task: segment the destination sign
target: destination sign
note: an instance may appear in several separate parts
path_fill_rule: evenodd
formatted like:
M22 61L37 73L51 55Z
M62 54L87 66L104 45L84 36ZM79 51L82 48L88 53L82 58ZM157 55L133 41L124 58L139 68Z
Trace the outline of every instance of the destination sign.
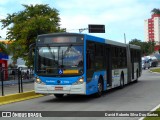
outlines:
M36 42L43 44L41 43L45 44L60 43L83 43L83 37L77 36L40 36L39 38L38 36L38 41Z

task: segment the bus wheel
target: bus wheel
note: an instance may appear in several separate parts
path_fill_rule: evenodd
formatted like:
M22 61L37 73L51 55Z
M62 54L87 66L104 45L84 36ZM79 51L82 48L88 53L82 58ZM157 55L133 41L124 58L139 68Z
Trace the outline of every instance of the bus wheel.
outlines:
M61 98L65 95L63 94L55 94L53 95L57 98Z
M123 75L121 75L120 80L120 87L118 87L122 89L124 86L124 79Z
M136 75L137 79L136 77L135 83L138 82L138 71L137 69Z
M95 95L97 96L95 97L100 97L102 95L103 87L102 79L100 79L98 80L98 84L97 88L98 86L98 91Z

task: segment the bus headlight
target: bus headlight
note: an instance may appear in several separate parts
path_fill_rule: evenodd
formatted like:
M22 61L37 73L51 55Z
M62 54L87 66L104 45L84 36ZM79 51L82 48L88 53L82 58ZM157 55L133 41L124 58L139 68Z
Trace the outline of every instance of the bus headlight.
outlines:
M36 77L35 82L39 84L44 84L46 83L42 82L40 78Z
M84 81L84 77L82 77L78 79L73 85L80 84L82 84Z
M35 80L36 83L41 83L41 82L40 78L36 78L36 82Z

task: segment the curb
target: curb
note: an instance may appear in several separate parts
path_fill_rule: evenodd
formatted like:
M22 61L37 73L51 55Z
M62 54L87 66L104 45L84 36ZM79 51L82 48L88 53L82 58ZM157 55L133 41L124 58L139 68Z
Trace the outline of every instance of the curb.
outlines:
M155 111L159 108L160 108L160 104L156 106L151 110L150 111L150 112L154 112ZM147 117L142 117L138 120L145 120L143 119Z
M154 72L150 71L151 73L160 74L159 72Z
M149 68L149 72L157 74L160 74L159 72L152 72Z
M0 96L0 105L9 104L10 103L22 101L35 98L45 96L43 95L34 93L36 92L34 91L27 91L29 92L20 93L12 94L4 96Z

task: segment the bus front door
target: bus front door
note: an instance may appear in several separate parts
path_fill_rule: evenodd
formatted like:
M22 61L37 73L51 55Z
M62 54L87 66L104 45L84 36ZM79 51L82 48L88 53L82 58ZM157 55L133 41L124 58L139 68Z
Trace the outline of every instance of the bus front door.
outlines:
M108 87L112 86L112 62L111 57L112 59L111 52L111 47L109 46L107 46L106 51L106 64L107 78L106 76L107 80L107 87L110 86Z

